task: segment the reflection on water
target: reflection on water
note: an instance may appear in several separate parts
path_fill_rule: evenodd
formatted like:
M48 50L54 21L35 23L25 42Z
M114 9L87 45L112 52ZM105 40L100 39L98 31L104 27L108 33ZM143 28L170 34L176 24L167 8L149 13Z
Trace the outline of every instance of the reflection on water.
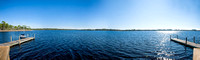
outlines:
M182 31L176 32L168 31L158 31L160 32L154 31L76 31L56 30L43 30L37 31L24 32L30 35L32 34L36 34L36 39L32 41L25 43L21 45L21 49L19 46L12 47L10 51L10 58L13 59L60 59L58 60L65 59L87 59L85 60L92 59L111 59L115 60L122 59L192 59L192 52L193 52L192 48L186 47L183 45L174 42L169 40L169 35L180 35L184 37L189 35L191 36L195 36L200 34L200 32L194 31ZM23 32L9 32L8 34L10 35L17 36ZM6 36L4 36L4 40L8 40L9 41ZM2 41L0 42L4 42L6 41Z
M172 34L173 33L174 34L179 32L177 31L156 31L158 32L168 34Z

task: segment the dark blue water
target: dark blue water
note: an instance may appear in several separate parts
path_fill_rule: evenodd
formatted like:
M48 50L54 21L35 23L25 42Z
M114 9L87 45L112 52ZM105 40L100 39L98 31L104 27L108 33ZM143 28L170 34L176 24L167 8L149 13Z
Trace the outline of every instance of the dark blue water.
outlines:
M12 36L14 40L17 40L19 35L23 33L29 34L29 36L33 36L33 34L36 34L36 39L32 41L23 44L19 46L12 47L10 51L10 58L15 60L32 59L40 59L38 60L47 59L47 60L54 59L66 59L70 60L70 59L74 60L79 59L89 60L98 59L114 59L112 60L121 59L192 59L193 49L180 44L169 40L169 35L173 35L174 38L178 34L180 39L185 39L187 36L189 41L193 41L192 38L193 36L200 37L200 32L198 31L179 31L175 32L147 31L78 31L58 30L34 30L36 31L16 32L1 32L0 35L0 43L10 42L10 36ZM198 40L197 44L200 39L196 38Z

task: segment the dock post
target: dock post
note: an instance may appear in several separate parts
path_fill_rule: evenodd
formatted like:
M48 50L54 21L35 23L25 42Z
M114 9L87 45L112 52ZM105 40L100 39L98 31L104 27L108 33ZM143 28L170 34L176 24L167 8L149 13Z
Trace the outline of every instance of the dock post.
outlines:
M195 43L195 35L193 38L193 42Z
M171 39L171 34L170 36L170 41Z
M177 34L177 38L178 40L178 36Z
M10 36L10 39L12 43L12 36Z
M34 37L35 39L35 35L34 33Z
M187 43L187 36L186 38L186 45Z
M19 46L21 44L20 37L19 35Z

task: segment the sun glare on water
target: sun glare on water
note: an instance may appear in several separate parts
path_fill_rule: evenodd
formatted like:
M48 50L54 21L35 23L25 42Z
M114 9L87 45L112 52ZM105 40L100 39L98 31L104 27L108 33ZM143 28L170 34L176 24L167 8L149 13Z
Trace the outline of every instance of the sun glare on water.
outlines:
M159 31L157 32L169 34L173 33L177 33L177 31Z

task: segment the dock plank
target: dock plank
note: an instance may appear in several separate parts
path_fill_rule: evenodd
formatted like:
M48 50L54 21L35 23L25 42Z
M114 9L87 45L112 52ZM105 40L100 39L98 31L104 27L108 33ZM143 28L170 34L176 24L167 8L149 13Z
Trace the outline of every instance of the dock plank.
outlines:
M9 46L0 46L0 60L10 60L9 54L10 48Z
M193 60L200 60L200 48L194 48L193 51Z

